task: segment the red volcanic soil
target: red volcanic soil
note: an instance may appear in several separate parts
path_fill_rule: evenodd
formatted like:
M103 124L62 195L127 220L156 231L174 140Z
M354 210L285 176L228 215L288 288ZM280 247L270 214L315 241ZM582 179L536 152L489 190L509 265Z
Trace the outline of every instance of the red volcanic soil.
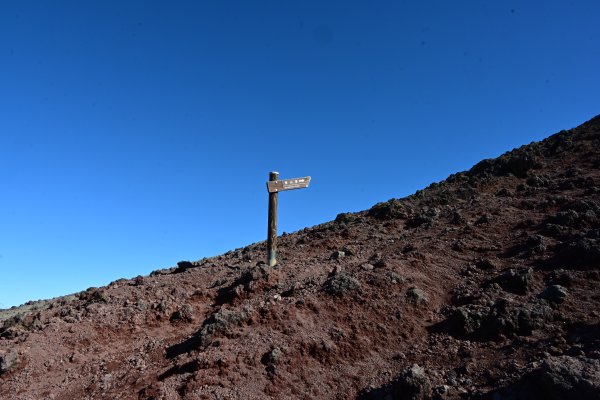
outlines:
M582 125L483 162L406 198L389 200L363 212L339 214L337 220L279 237L279 266L266 267L264 242L195 262L181 262L177 267L153 272L150 276L123 279L67 297L28 304L0 312L0 398L5 399L409 399L600 399L600 116Z

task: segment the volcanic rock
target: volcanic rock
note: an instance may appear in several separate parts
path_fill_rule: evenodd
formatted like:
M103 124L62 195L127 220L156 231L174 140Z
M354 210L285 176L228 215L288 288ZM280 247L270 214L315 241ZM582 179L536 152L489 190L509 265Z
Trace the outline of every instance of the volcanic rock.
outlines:
M416 400L427 399L431 397L431 383L423 368L416 364L414 364L405 371L394 384L394 398L404 400Z
M17 353L13 352L9 352L5 354L0 354L0 375L14 370L18 368L20 364L20 359Z
M560 285L552 285L547 287L541 295L542 298L546 299L551 302L558 303L562 303L568 295L568 290L564 287Z
M326 290L330 293L334 295L341 296L350 292L357 290L360 286L360 282L351 276L346 273L341 273L335 275L329 279L326 285Z
M533 279L533 268L527 268L525 269L510 269L505 272L494 280L505 290L517 294L526 294L530 290Z
M429 298L426 293L416 287L410 287L407 291L406 295L407 301L408 302L414 305L420 305L429 303Z
M532 375L531 382L528 382L531 388L537 388L539 398L552 400L575 399L583 399L596 400L600 399L600 361L581 357L561 356L556 357L549 357L543 361L542 365Z

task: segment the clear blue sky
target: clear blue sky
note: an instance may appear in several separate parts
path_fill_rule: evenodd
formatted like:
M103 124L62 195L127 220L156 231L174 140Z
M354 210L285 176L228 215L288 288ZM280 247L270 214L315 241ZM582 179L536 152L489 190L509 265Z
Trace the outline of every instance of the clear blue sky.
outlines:
M278 170L282 177L312 175L311 188L280 194L280 234L327 221L340 212L364 210L377 202L405 195L487 158L563 129L571 128L600 113L600 2L596 1L437 1L143 1L8 1L0 3L0 303L4 308L31 300L62 295L174 265L179 260L195 260L266 239L267 195L265 185L269 170Z

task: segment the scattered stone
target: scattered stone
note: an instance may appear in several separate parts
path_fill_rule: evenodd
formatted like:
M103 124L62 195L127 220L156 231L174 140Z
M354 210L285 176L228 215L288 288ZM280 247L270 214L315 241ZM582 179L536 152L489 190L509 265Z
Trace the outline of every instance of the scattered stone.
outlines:
M475 225L477 225L486 224L490 222L490 216L487 214L483 214L475 221Z
M160 313L167 313L171 307L170 308L170 303L167 299L163 298L161 298L158 302L152 305L152 309L156 310Z
M336 216L335 221L336 223L341 224L349 224L359 219L359 218L356 214L350 213L341 213Z
M531 154L514 154L510 156L502 163L501 170L506 173L511 173L517 177L523 178L527 176L528 171L536 166L537 162L536 158Z
M467 245L465 241L461 239L456 239L458 240L453 241L451 248L451 249L455 251L462 252L467 249Z
M565 208L567 208L570 210L574 210L580 213L585 215L588 213L589 218L593 218L598 213L600 213L600 205L592 200L588 200L578 199L568 204Z
M370 271L374 269L374 267L373 265L368 263L365 263L361 265L361 268L366 271Z
M344 268L340 265L334 265L331 269L329 273L329 275L330 277L340 274L344 271Z
M135 303L136 308L140 311L142 311L146 310L147 306L146 302L141 299L137 299L139 300Z
M230 334L233 327L240 326L251 318L254 309L249 305L247 305L240 311L221 309L206 320L198 336L201 347L206 347L213 342L214 338L219 335L226 335Z
M569 227L576 227L580 219L579 215L576 211L572 210L568 210L566 211L562 211L557 213L553 220L556 224Z
M225 278L219 278L215 280L211 286L211 288L215 288L221 286L226 283L227 283L227 279Z
M600 360L591 359L582 357L574 357L563 355L564 356L550 357L546 358L538 370L534 372L531 384L549 400L570 399L583 399L596 400L600 399Z
M391 283L394 284L402 283L406 282L406 278L392 271L391 270L388 274L388 278L389 278Z
M501 188L496 194L497 197L509 197L512 195L510 191L506 188Z
M186 261L179 261L177 264L177 268L172 272L175 274L184 272L187 270L195 267L195 266L192 262Z
M600 267L600 239L593 237L578 237L557 246L557 259L570 267L587 269L598 268Z
M0 375L14 370L18 368L20 364L20 359L17 353L13 352L9 352L5 354L0 354Z
M565 173L565 176L568 177L575 177L580 175L584 172L579 168L575 167L569 167Z
M411 243L409 243L402 248L401 252L402 254L406 254L411 252L417 249L416 246Z
M170 319L171 322L181 321L188 322L192 322L194 319L194 309L191 305L187 304L182 304L184 305L180 306L178 310L174 312Z
M600 218L600 206L595 202L591 200L577 200L568 203L562 207L561 211L558 212L554 218L550 218L550 222L560 225L575 228L580 228L586 226L596 226Z
M144 285L144 277L142 276L136 276L136 277L132 279L130 285L133 286L140 286Z
M482 258L475 261L475 265L478 269L487 271L496 269L497 267L495 263L491 260L486 258Z
M438 208L424 208L419 212L412 216L406 223L406 228L415 228L423 225L430 226L439 216L441 212Z
M326 282L325 286L325 290L329 293L337 296L341 296L357 289L360 287L360 282L346 273L341 273L333 276Z
M596 186L589 186L585 191L585 195L592 195L600 193L600 188Z
M497 283L505 290L509 292L522 295L527 293L531 288L533 280L533 268L519 269L513 269L511 268L498 277L493 282Z
M471 176L482 175L487 174L499 176L503 176L511 174L520 178L525 178L528 171L536 166L537 162L535 156L522 150L506 153L495 159L489 159L483 160L478 163L467 172Z
M176 267L171 268L161 269L151 271L149 275L150 277L154 277L164 275L168 275L173 273L174 270L175 272Z
M541 295L541 297L549 301L556 303L563 303L566 298L568 294L568 290L564 287L560 285L552 285L547 287Z
M0 338L12 340L27 334L25 330L24 330L22 326L8 326L4 325L4 327L0 328Z
M228 286L218 289L217 302L222 303L228 303L238 299L246 298L251 293L257 293L267 289L276 285L279 280L279 272L277 268L267 266L263 264L259 266L251 268L241 273L237 279Z
M529 248L530 252L534 254L543 254L546 250L547 247L545 238L541 235L533 235L529 237L528 238L525 245Z
M433 390L433 392L436 398L445 398L449 392L450 388L450 386L446 385L438 385L440 386L436 386Z
M282 350L278 347L275 347L263 355L262 359L261 357L261 362L265 365L275 365L281 362L283 358L284 354Z
M345 257L346 255L347 254L343 251L338 250L338 251L333 252L330 257L330 259L337 260L339 260Z
M458 378L457 372L454 370L449 370L445 375L445 381L451 386L457 386L458 384L457 378Z
M466 220L458 211L454 211L453 214L452 218L450 221L451 224L458 225L462 225L466 223Z
M564 191L568 190L572 190L576 188L576 187L575 183L571 180L561 180L558 186L560 190Z
M356 255L356 250L350 246L346 245L341 250L345 255L347 257L351 257Z
M99 288L91 287L85 291L78 294L78 298L83 301L89 304L92 303L104 303L108 302L108 297L105 290Z
M541 231L544 235L554 238L558 238L566 236L569 231L569 229L561 225L550 223L549 223L545 225Z
M456 337L478 340L496 340L502 335L513 335L526 336L531 334L534 330L538 329L552 317L552 310L543 300L522 304L511 302L505 299L497 299L491 306L472 304L457 307L454 313L444 325L448 333Z
M407 302L414 305L420 305L427 304L429 303L429 299L426 293L414 286L407 289L406 296Z
M527 178L526 183L528 186L536 188L541 188L549 186L551 182L549 178L545 176L534 175Z
M404 372L393 384L393 399L410 400L419 400L430 399L432 394L432 387L431 382L424 369L418 365L414 364L406 370Z
M548 276L548 283L554 285L558 285L566 287L570 287L573 282L573 278L571 272L567 271L563 269L558 269L551 272Z
M409 209L400 201L396 199L392 199L388 201L376 204L368 211L368 215L376 219L383 220L400 219L404 219L408 218L409 213Z
M593 271L587 271L586 275L586 278L594 281L600 281L600 271L596 270L591 270Z

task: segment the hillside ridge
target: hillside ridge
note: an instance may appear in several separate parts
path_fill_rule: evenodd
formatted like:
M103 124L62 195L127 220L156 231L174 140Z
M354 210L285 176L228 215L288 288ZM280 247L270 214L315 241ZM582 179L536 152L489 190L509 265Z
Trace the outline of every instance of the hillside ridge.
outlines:
M264 241L195 262L183 261L172 267L60 298L0 311L0 397L10 399L46 398L61 399L222 399L282 398L377 399L462 398L527 399L600 398L600 115L583 124L484 161L404 198L387 200L361 212L339 214L335 220L279 237L279 266L267 267Z

